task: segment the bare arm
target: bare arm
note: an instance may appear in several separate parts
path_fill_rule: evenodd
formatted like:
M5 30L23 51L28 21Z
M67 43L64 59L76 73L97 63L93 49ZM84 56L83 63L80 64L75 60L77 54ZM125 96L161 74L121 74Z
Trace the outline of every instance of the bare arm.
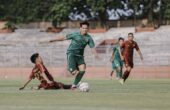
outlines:
M96 50L96 48L91 48L92 53L94 54L95 58L99 58L98 54Z
M29 79L24 85L23 87L19 88L19 90L23 90L30 82L32 79Z
M113 51L111 58L110 57L110 62L113 62L114 58L114 53Z
M47 77L43 71L42 75L45 80L51 83L54 81L50 81Z
M143 56L141 52L137 43L136 42L136 47L135 45L136 50L138 53L140 57L142 62L143 62Z
M46 44L51 43L59 41L63 41L66 40L66 36L62 35L61 36L57 36L57 37L58 38L47 41L43 41L39 43L42 44L46 43L48 43Z
M59 36L55 39L49 41L50 43L58 41L62 41L66 40L66 36L62 35L63 36Z
M143 60L143 56L140 50L137 51L141 59L142 62Z

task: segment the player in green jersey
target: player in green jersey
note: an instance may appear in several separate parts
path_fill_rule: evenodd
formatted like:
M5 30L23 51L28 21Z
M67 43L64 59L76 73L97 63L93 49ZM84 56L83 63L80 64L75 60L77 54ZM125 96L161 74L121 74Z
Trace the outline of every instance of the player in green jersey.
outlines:
M120 37L118 40L118 44L116 44L113 48L113 52L111 57L110 60L112 63L112 70L110 75L112 79L112 76L115 70L116 72L116 79L121 79L122 77L123 62L122 50L121 46L123 45L124 39Z
M83 22L81 23L80 24L80 32L76 32L69 34L68 34L65 36L58 36L58 38L56 39L51 40L48 42L54 42L58 41L71 40L71 44L69 46L67 50L67 66L68 70L72 75L76 75L74 82L72 86L73 90L75 87L76 89L79 82L80 82L84 74L86 69L86 65L84 59L84 49L88 44L94 54L97 59L98 57L98 55L96 51L94 42L92 38L88 33L89 27L89 23L87 22Z

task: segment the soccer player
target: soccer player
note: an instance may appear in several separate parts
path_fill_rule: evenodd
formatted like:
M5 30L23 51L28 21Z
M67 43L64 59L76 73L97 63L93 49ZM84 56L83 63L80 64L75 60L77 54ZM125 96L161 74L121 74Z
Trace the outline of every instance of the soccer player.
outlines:
M68 70L72 75L76 75L74 82L72 86L72 90L73 89L77 88L78 83L80 82L82 78L85 73L86 65L84 59L84 49L88 44L94 54L97 59L98 57L98 55L96 51L94 42L92 38L88 33L89 27L89 23L87 22L83 22L81 23L80 24L80 32L73 32L75 33L68 34L65 36L58 36L58 38L53 40L48 41L50 42L61 41L67 40L71 40L71 44L69 46L67 50L67 66Z
M137 43L133 40L134 38L133 33L129 33L128 36L128 40L124 42L123 47L122 45L123 50L123 54L124 58L125 68L126 68L121 80L120 81L121 85L122 84L125 82L128 77L130 73L132 68L133 68L134 64L133 63L133 56L134 50L135 48L138 53L140 57L142 62L143 62L143 57L141 52L139 48Z
M112 63L112 70L110 76L112 77L113 74L116 69L116 79L121 79L122 77L123 62L123 57L122 53L123 49L122 51L122 46L124 42L124 39L120 37L118 40L118 44L116 44L113 48L113 52L110 60Z
M32 71L32 72L29 77L29 80L25 83L23 87L19 88L19 90L21 90L25 88L31 81L31 80L35 78L39 80L40 81L40 85L36 88L34 88L38 90L41 89L71 89L71 86L73 85L66 85L60 82L58 82L54 81L53 77L52 76L48 71L46 67L44 65L42 59L38 53L36 53L32 55L30 59L33 64L34 62L35 66Z

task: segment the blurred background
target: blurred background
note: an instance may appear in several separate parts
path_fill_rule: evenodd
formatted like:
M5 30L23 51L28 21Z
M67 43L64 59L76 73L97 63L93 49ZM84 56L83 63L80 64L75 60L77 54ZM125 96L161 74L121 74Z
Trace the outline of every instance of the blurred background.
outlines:
M160 25L161 24L167 24L170 17L170 0L68 0L70 1L64 0L1 0L0 3L0 20L3 20L18 24L20 23L39 22L52 22L53 26L57 26L63 22L66 21L78 21L91 20L100 21L100 23L105 24L107 20L108 21L121 20L133 20L135 23L135 20L148 19L150 23L151 22L156 22Z
M130 32L134 33L135 39L139 45L144 57L144 64L141 63L139 56L135 52L134 59L135 67L131 76L131 78L138 78L142 79L155 78L170 78L170 51L169 47L170 39L170 0L0 0L0 78L26 78L29 74L33 66L29 59L32 54L36 52L40 53L43 59L45 64L53 75L57 77L68 77L70 76L67 71L66 51L70 41L59 42L50 44L40 44L41 41L47 41L56 37L60 34L65 35L74 32L79 31L79 23L83 21L88 21L90 24L90 32L96 44L97 49L102 60L96 60L91 53L89 47L86 48L85 57L88 68L87 69L87 73L85 77L92 78L108 78L111 70L111 64L109 60L112 52L112 48L117 41L118 36L127 39L127 34Z

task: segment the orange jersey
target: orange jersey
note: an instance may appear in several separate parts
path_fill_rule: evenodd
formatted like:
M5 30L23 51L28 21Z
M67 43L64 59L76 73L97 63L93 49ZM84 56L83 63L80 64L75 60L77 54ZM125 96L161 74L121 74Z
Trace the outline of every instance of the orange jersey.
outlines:
M123 49L123 53L125 64L129 65L129 66L133 67L133 56L134 50L135 48L138 52L139 48L138 45L135 41L131 41L133 42L126 40L128 41L125 41L122 47Z
M62 89L60 88L67 89L71 89L71 86L73 85L66 85L62 83L54 81L53 77L51 75L43 64L36 64L32 71L32 73L31 73L29 78L32 79L36 78L37 79L41 82L39 86L38 85L39 89L41 88L48 89ZM45 78L41 75L44 74L45 74L50 81L52 81L52 83L48 83L46 79L45 81Z
M32 71L32 73L31 73L29 78L32 79L37 78L40 82L46 79L42 76L42 74L45 70L43 66L44 65L38 64L36 64Z

